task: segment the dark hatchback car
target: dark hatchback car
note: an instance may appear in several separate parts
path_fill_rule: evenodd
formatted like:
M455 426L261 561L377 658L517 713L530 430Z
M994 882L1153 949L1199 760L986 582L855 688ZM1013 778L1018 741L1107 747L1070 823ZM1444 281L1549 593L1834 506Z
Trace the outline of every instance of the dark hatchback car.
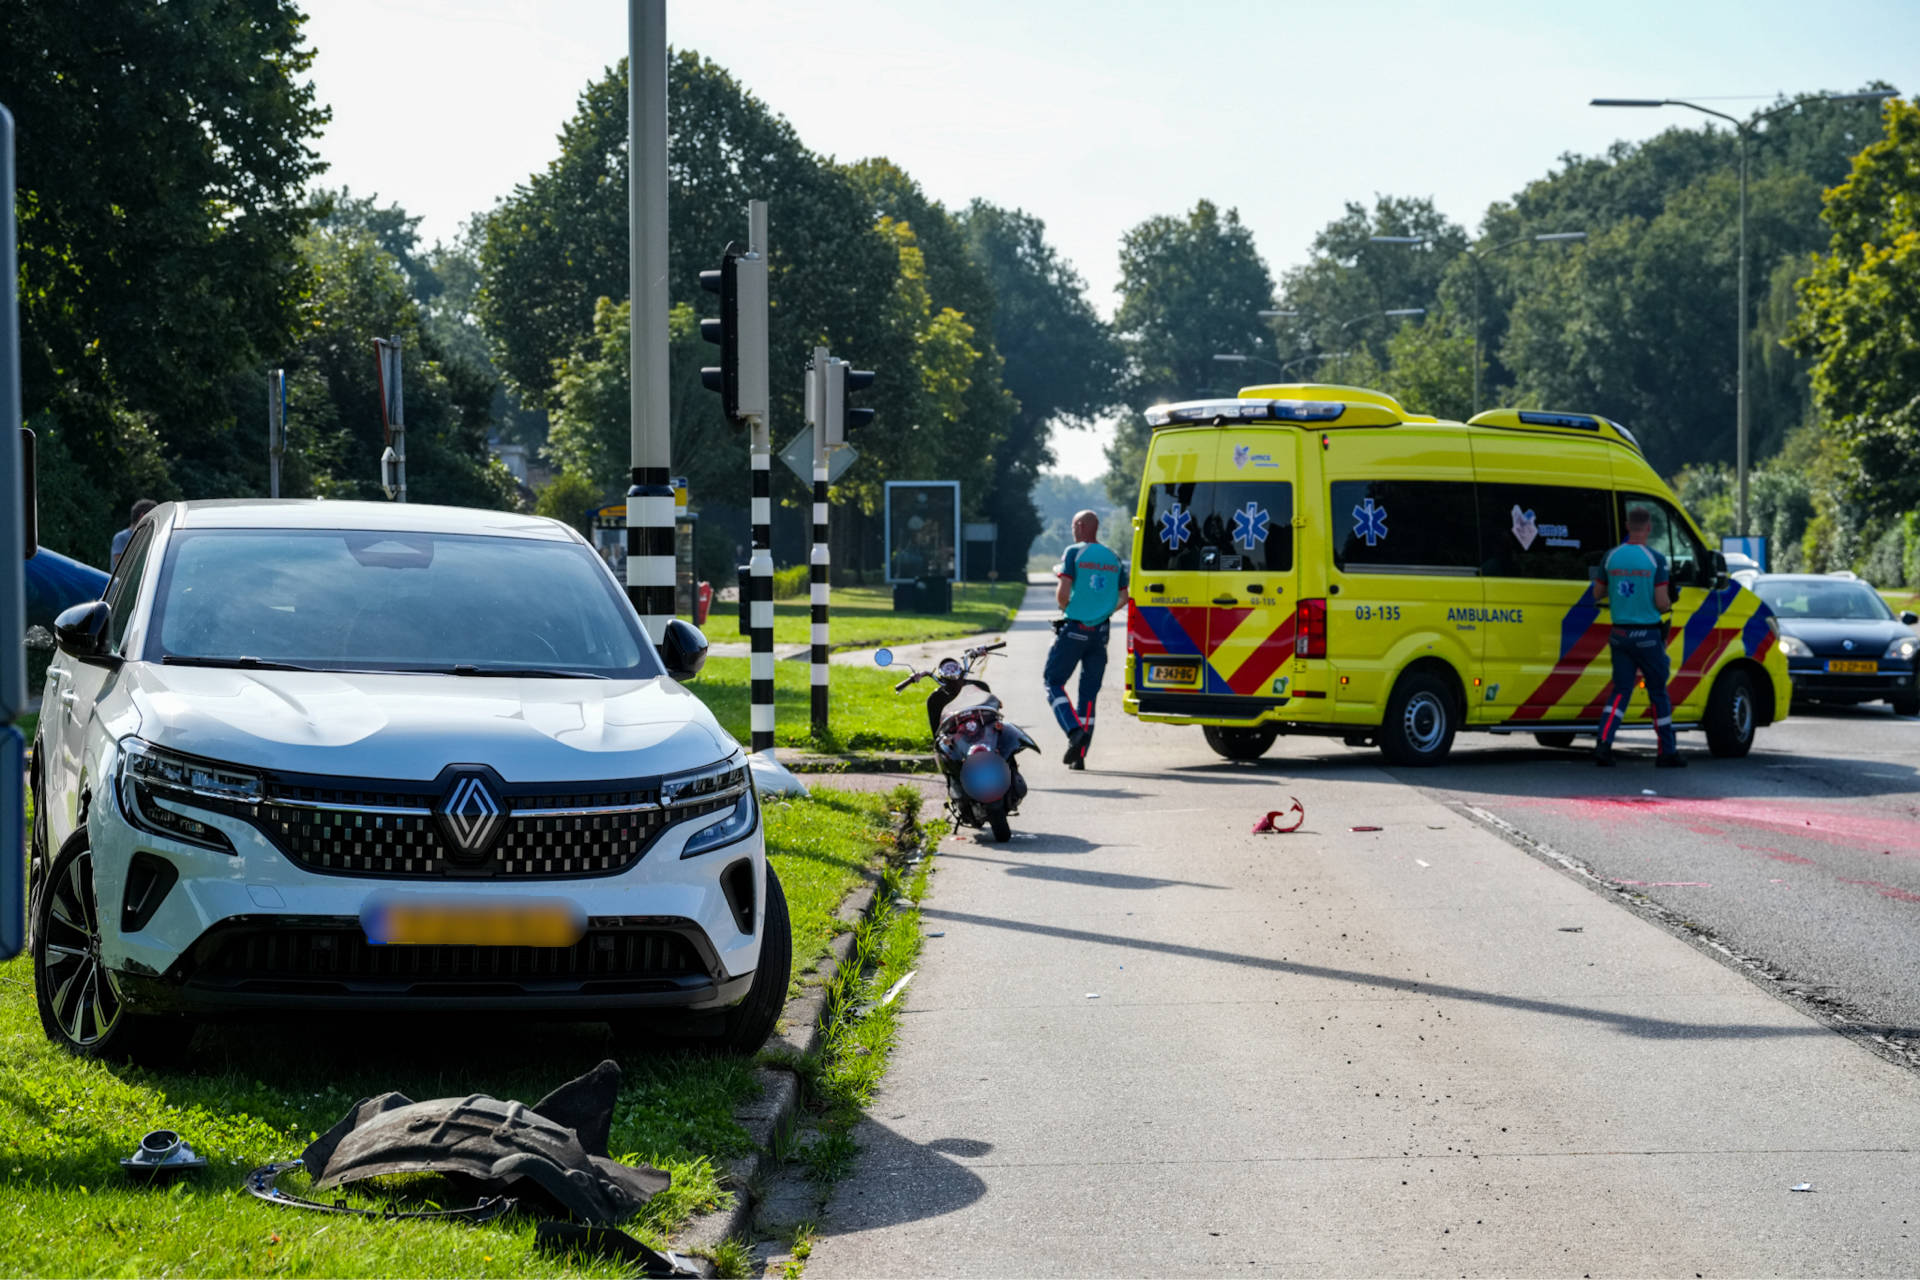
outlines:
M1910 611L1895 615L1871 585L1846 577L1808 574L1758 576L1751 587L1777 616L1781 649L1786 656L1795 698L1846 704L1885 700L1901 715L1920 715L1920 687L1916 687L1916 655L1920 653L1920 638L1911 627L1920 618Z

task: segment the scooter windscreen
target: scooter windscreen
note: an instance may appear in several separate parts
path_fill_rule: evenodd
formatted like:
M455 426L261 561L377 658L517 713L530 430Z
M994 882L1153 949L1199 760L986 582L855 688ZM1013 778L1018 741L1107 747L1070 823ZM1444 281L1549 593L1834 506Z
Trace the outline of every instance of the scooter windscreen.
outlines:
M983 743L974 746L962 764L960 775L961 785L969 797L982 804L994 804L1004 799L1011 785L1013 775L1006 759Z

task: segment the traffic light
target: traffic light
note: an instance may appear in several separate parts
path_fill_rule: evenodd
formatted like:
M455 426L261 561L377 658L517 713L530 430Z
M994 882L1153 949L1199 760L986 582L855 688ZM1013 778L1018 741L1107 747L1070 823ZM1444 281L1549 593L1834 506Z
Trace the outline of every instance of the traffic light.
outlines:
M701 368L702 385L721 394L725 417L737 424L754 417L765 419L768 402L767 353L767 320L768 302L766 264L762 255L744 252L731 242L724 250L721 267L699 273L703 289L720 295L720 317L700 320L702 338L720 347L720 366Z
M831 358L827 367L826 415L827 439L828 444L843 444L851 433L872 424L876 411L872 408L848 406L847 397L870 386L876 377L873 371L853 369L846 361Z

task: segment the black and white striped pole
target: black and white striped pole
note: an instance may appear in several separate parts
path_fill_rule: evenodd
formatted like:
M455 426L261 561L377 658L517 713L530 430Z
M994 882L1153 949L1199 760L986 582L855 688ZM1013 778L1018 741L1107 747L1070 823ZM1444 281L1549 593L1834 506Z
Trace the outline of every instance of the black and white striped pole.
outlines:
M627 595L653 641L660 642L674 613L674 492L670 484L671 456L669 377L667 190L667 51L664 0L630 0L629 148L630 334L630 438L631 480L627 501Z
M831 357L826 346L816 346L808 373L808 404L813 443L813 542L810 561L811 664L811 731L816 742L824 738L829 726L829 534L827 449L835 399L830 388L833 373L845 367Z
M768 205L764 200L749 201L749 251L736 267L739 296L740 416L748 422L750 436L752 553L750 559L751 604L750 608L751 750L758 754L774 747L775 725L771 534L771 448L767 318Z

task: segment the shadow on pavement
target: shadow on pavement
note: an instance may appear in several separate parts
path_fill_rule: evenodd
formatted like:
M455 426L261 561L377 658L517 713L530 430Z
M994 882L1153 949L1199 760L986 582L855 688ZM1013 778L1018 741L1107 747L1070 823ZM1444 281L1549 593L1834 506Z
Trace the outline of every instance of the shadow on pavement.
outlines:
M1328 979L1380 990L1395 991L1563 1017L1612 1027L1622 1033L1647 1039L1760 1039L1837 1034L1814 1022L1800 1025L1704 1024L1648 1017L1550 1000L1505 995L1428 981L1420 981L1173 943L922 907L922 918L967 924L1222 963L1311 978ZM1887 1035L1920 1036L1920 1028L1895 1028L1882 1031Z
M942 853L941 858L993 863L1009 867L1007 874L1016 877L1104 888L1131 890L1148 890L1172 887L1188 887L1225 891L1229 886L1198 882L1042 865L1037 866L974 854Z
M844 1235L933 1218L962 1209L982 1198L986 1183L974 1172L949 1157L978 1158L991 1152L991 1143L950 1136L919 1145L869 1116L860 1122L854 1134L861 1151L858 1174L839 1185L828 1210L824 1234Z

